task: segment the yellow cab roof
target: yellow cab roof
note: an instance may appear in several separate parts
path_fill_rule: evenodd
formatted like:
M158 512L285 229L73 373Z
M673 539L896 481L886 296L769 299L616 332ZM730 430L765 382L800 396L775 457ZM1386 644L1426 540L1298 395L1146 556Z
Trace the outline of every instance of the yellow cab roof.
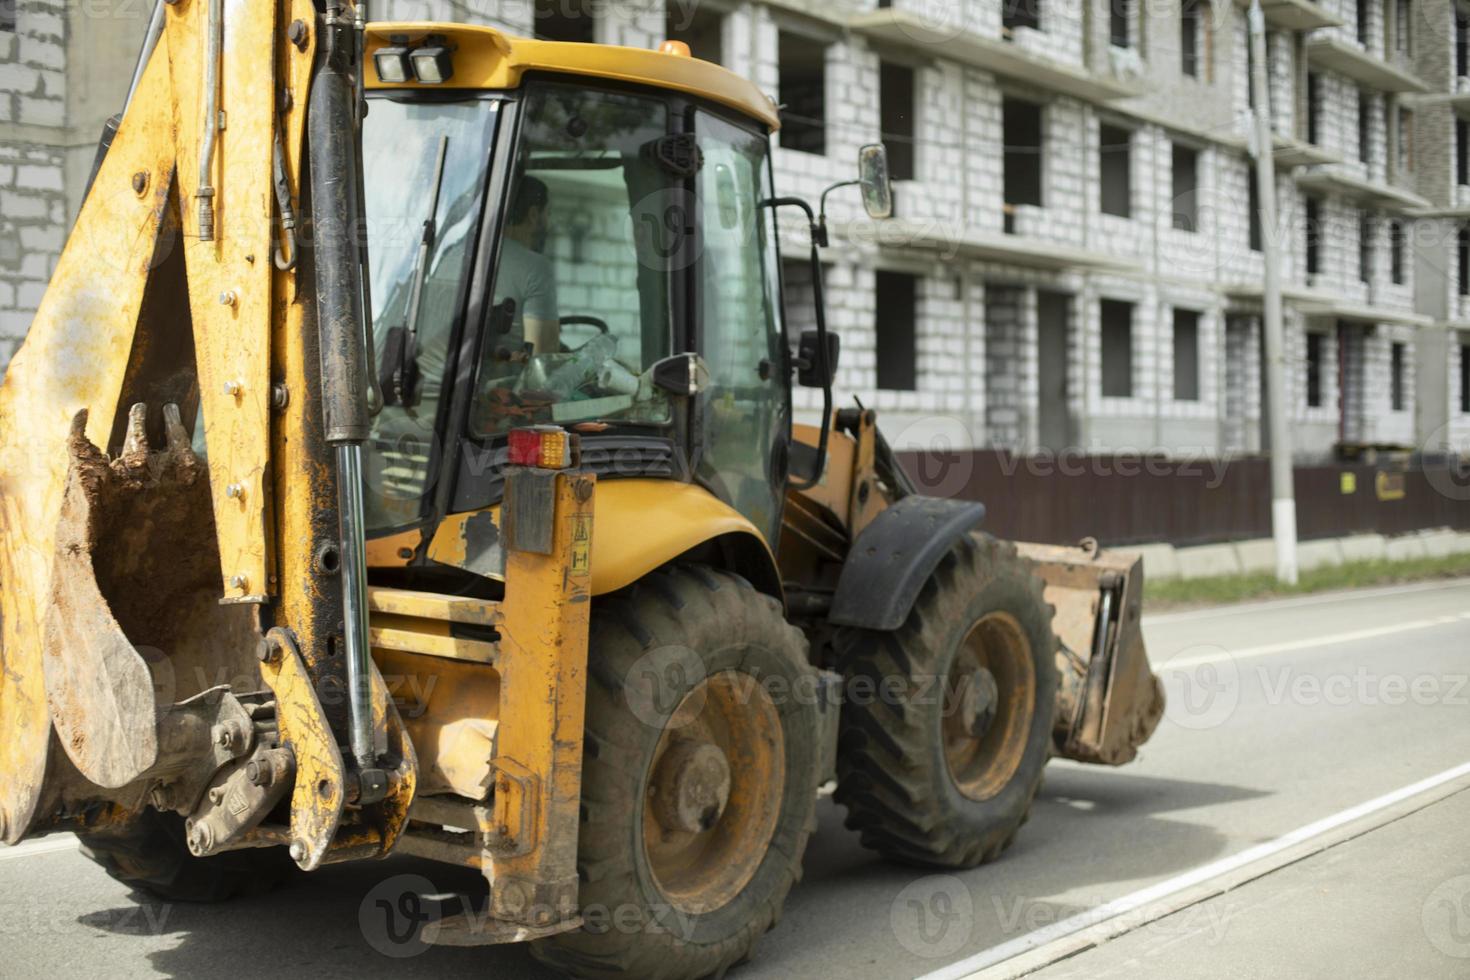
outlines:
M379 81L374 70L365 72L365 86L370 89L510 89L518 87L526 71L557 72L659 87L699 96L730 107L765 124L771 131L780 127L776 106L754 83L716 64L684 55L622 46L537 40L513 36L486 26L428 22L377 22L367 25L366 44L369 62L374 51L404 37L413 45L430 35L445 37L453 48L453 76L447 84L402 83L388 85Z

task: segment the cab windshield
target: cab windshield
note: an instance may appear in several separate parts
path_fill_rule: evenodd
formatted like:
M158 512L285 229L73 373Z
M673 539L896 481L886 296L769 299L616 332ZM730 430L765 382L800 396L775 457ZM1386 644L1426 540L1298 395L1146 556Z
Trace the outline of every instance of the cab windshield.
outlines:
M421 516L424 497L432 491L436 423L442 402L447 401L445 370L455 322L471 267L499 102L483 99L427 102L374 97L364 124L363 146L366 211L376 364L385 364L392 343L413 328L419 382L411 393L384 406L374 420L365 466L365 511L369 530L387 530L415 522Z
M670 271L681 261L691 215L685 205L682 179L668 159L669 107L660 99L554 83L530 85L498 248L490 313L486 323L470 420L470 435L485 439L529 423L564 423L604 419L627 424L663 424L671 418L667 396L649 382L649 368L671 352Z

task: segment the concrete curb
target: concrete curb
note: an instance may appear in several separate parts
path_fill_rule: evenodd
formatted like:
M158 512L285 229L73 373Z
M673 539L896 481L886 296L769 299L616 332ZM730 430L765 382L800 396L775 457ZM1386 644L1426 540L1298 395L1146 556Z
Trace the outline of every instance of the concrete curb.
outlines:
M1299 542L1298 567L1304 571L1352 562L1375 560L1401 561L1429 557L1446 557L1458 554L1470 554L1470 533L1437 528L1393 537L1378 534L1364 534L1328 539ZM1166 543L1128 546L1116 550L1142 556L1147 580L1194 579L1246 573L1272 572L1275 567L1275 549L1272 539L1253 539L1245 541L1178 548Z

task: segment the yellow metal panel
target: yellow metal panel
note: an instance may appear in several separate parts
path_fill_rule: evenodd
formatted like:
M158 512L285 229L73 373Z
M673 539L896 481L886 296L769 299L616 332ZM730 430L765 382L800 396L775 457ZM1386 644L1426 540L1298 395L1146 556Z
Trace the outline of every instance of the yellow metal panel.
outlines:
M409 629L374 625L370 630L370 646L374 649L385 649L418 653L448 659L460 660L484 664L495 664L497 657L497 646L493 643L430 633L417 628Z
M815 485L804 490L794 491L824 507L836 521L845 528L849 527L850 505L853 498L859 450L856 441L846 433L837 431L829 431L826 467ZM814 447L819 443L820 431L815 425L797 424L792 426L795 441Z
M46 765L51 727L40 660L46 598L52 594L51 561L68 460L66 445L73 415L88 410L87 435L95 443L106 446L132 345L142 296L166 211L174 156L170 132L133 121L168 117L172 94L166 61L155 57L146 70L134 102L84 204L24 343L10 363L0 390L0 592L0 805L0 838L13 844L30 824ZM148 175L141 194L132 190L133 175Z
M491 913L499 918L515 922L538 916L531 924L546 925L555 910L563 919L575 912L577 884L576 868L591 580L584 549L595 525L593 514L594 476L578 473L556 476L552 549L545 555L513 550L509 554L499 670L507 697L500 706L495 763L494 815L497 832L490 845ZM518 491L513 474L507 493Z
M499 603L474 598L370 586L368 593L369 611L376 613L432 619L473 625L494 626L499 620Z
M776 106L754 83L718 65L695 58L624 46L546 41L515 37L485 26L422 22L383 22L368 25L368 55L400 35L415 43L430 34L445 36L454 44L453 76L447 88L506 89L518 87L527 71L560 72L672 89L716 101L749 115L774 130L780 127ZM391 86L380 83L375 70L369 70L366 77L368 88L442 88L446 85L425 85L415 82Z
M272 152L276 122L275 65L264 54L275 49L276 5L224 2L224 52L220 74L220 124L213 167L215 240L200 241L197 191L201 135L206 124L202 111L207 0L182 0L169 6L165 39L175 90L192 94L176 101L174 115L184 244L222 575L222 591L227 600L262 601L273 588L268 569L265 477L269 458L269 363L272 261Z
M597 514L591 546L592 595L602 595L621 588L698 545L725 534L743 534L753 537L769 555L769 546L753 523L701 487L671 480L629 479L600 482L594 505ZM458 567L472 566L475 556L467 555L464 526L476 513L451 515L441 523L428 549L429 559ZM499 523L499 507L491 508L493 518Z
M379 648L373 651L374 660L399 711L417 754L419 795L451 793L471 799L482 799L488 791L500 708L500 676L492 667Z
M407 565L420 541L420 533L416 531L407 531L383 537L369 539L366 543L366 554L367 562L370 567L401 567Z

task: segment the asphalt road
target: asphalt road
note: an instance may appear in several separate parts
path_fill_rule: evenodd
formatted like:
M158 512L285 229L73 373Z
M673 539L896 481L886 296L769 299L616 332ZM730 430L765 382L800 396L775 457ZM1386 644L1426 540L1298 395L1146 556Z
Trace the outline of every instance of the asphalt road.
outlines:
M1256 847L1470 761L1470 581L1293 600L1152 618L1144 625L1151 655L1169 691L1170 711L1138 761L1117 771L1053 762L1029 823L1000 862L968 873L930 875L884 865L860 848L831 802L820 803L820 828L805 857L805 879L789 899L784 920L733 978L841 977L845 980L915 977L963 964L1137 893ZM86 861L65 838L0 852L0 976L191 976L230 969L322 977L549 977L520 949L431 949L403 958L379 951L417 951L390 943L372 898L396 875L420 875L448 893L475 887L473 873L408 859L326 869L270 896L211 907L141 902ZM1231 944L1259 955L1330 918L1339 963L1356 963L1356 948L1401 951L1390 963L1413 962L1413 976L1470 976L1470 896L1463 838L1465 793L1248 885L1234 899L1194 904L1180 930L1138 929L1046 976L1132 975L1139 963L1153 964L1157 976L1222 976L1242 963ZM1437 887L1447 895L1448 941L1431 924ZM1369 928L1345 928L1336 903L1355 908Z

